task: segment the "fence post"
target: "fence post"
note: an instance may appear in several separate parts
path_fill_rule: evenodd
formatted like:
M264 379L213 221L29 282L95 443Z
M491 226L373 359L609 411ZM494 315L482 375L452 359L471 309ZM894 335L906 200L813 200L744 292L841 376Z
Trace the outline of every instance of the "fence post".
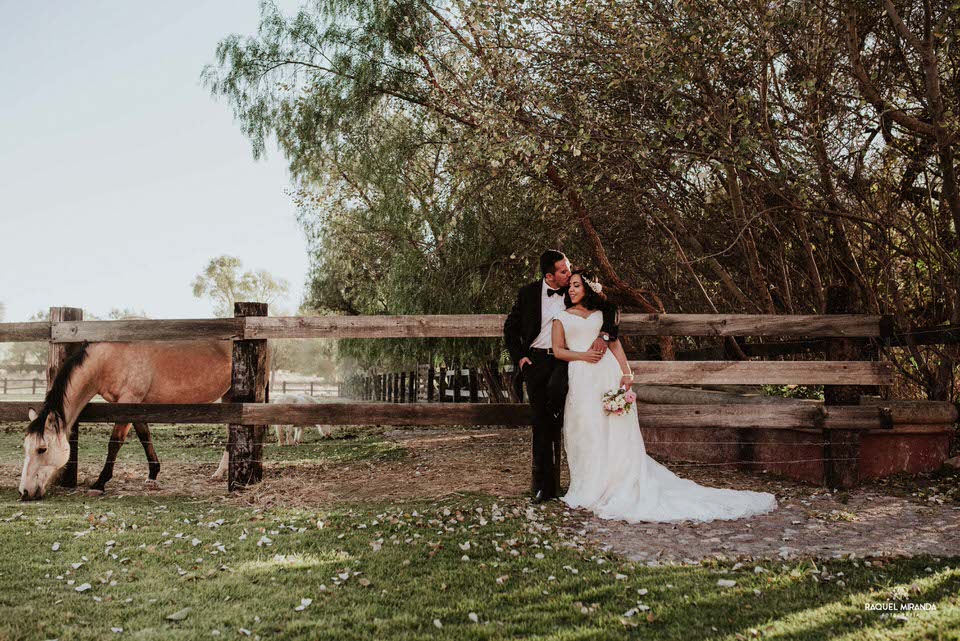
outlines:
M401 402L400 395L400 377L399 373L392 373L393 402L397 403Z
M475 367L471 367L468 369L469 385L469 403L479 403L477 372Z
M8 380L5 378L3 381L3 394L6 395L8 391Z
M37 379L33 378L35 379L32 379L32 390L31 395L36 395L36 389Z
M824 430L824 481L830 489L855 487L859 482L860 433L856 431ZM849 286L829 286L826 291L826 314L854 314L861 312L859 297L856 290ZM824 405L829 414L829 406L859 405L861 386L851 385L824 385ZM826 359L834 361L849 360L862 360L857 340L846 338L832 338L827 341Z
M407 396L409 403L417 403L416 390L416 385L417 373L415 370L408 373L408 385Z
M67 488L77 488L78 466L78 446L79 422L75 422L70 431L68 438L70 451L68 461L61 473L58 480L58 485ZM49 341L48 348L47 391L51 388L54 380L65 360L81 346L75 343L56 343ZM50 307L50 323L65 321L81 321L83 317L82 309L67 307Z
M438 402L442 403L446 403L447 377L447 371L445 367L441 367L439 375Z
M402 371L399 375L399 403L407 403L407 373Z
M427 402L433 402L434 398L434 385L436 377L436 372L435 367L431 364L428 369L427 376L427 381L426 398Z
M461 373L461 365L457 363L454 368L453 381L452 380L453 390L453 402L458 403L462 402L461 391L462 380Z
M267 383L269 376L267 354L267 340L234 340L232 355L232 382L228 396L232 403L268 403ZM258 483L263 479L263 443L267 425L244 425L230 424L228 435L228 492ZM265 303L237 302L234 306L234 317L267 316L269 306Z

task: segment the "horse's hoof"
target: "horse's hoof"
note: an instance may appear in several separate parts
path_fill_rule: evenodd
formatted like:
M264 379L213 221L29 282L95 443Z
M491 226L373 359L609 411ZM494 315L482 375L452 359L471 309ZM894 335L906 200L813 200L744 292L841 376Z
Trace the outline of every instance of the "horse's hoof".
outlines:
M87 493L91 495L98 496L103 495L105 492L104 488L92 487L87 490Z
M148 479L144 481L144 486L148 489L160 490L160 486L159 482L155 479Z

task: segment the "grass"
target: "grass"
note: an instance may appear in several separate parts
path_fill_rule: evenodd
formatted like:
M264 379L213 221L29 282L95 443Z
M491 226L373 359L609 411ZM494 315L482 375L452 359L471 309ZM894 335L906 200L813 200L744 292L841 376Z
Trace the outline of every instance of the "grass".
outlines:
M406 451L402 446L386 440L374 430L366 428L362 430L343 428L337 430L333 439L322 439L313 428L305 428L301 445L294 447L279 447L272 429L268 436L264 451L265 460L287 464L327 462L339 463L365 459L377 461L398 459L406 455ZM174 425L152 424L150 428L153 441L162 465L166 462L215 463L219 461L226 444L226 429L222 426L200 425ZM105 424L82 424L80 435L80 457L83 464L94 462L101 464L105 459L112 426ZM5 424L0 427L0 460L9 461L22 459L22 447L25 424ZM146 471L146 459L135 432L131 429L126 442L119 452L118 461L142 465Z
M522 499L499 500L484 496L456 497L446 502L341 506L328 511L259 510L185 498L55 496L41 503L18 503L11 489L0 492L0 638L1 639L182 639L241 638L290 639L504 639L519 637L554 639L734 639L760 637L787 639L884 639L957 638L960 627L960 559L914 559L865 564L862 560L761 564L766 571L757 574L752 563L735 569L730 561L693 566L642 566L598 552L563 524L566 517L558 505L534 510ZM867 603L885 602L902 588L913 603L936 603L936 612L912 613L905 622L864 608ZM313 600L303 611L294 611L303 598ZM720 578L737 581L734 587L719 587Z
M461 495L441 502L339 505L325 510L257 509L190 497L54 495L41 503L20 503L10 487L0 492L0 640L173 639L257 638L268 639L665 639L851 639L960 639L960 558L776 563L734 565L732 560L691 566L644 566L604 553L576 535L576 522L557 505L535 510L524 500ZM296 449L267 445L266 458L286 464L388 460L405 456L406 450L373 431L340 432L332 441L306 430L305 443ZM162 462L217 462L226 438L221 427L156 425L151 427ZM82 462L103 460L110 426L84 425L81 437ZM937 611L910 613L905 621L864 606L891 601L935 604ZM20 457L22 424L0 430L0 461ZM143 465L143 453L134 436L119 458ZM733 587L720 587L719 579L736 581ZM296 612L304 598L313 602Z

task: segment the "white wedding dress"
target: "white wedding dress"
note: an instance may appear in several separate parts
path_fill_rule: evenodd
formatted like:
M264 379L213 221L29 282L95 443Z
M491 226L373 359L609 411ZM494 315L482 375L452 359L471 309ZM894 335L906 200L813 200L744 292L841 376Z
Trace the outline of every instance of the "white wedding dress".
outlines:
M571 507L588 509L604 519L659 522L731 520L769 512L778 506L773 494L706 487L679 477L647 455L638 422L636 405L625 416L606 415L602 408L602 394L619 387L622 375L619 363L609 349L597 364L577 360L569 363L569 386L565 407L563 433L571 481L568 492L561 500ZM563 325L567 348L576 351L588 351L602 328L602 312L596 311L586 318L564 311L555 318Z

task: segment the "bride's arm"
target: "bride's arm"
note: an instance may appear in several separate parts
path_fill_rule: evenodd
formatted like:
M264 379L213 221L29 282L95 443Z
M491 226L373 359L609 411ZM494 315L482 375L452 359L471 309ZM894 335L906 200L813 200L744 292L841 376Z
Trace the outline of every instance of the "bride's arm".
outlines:
M596 351L579 352L567 349L564 329L561 321L554 319L552 325L552 347L554 355L557 359L565 361L585 361L595 363L599 361L602 354Z
M609 343L609 349L614 355L620 366L622 374L621 385L629 389L633 383L633 376L621 343L618 339Z

